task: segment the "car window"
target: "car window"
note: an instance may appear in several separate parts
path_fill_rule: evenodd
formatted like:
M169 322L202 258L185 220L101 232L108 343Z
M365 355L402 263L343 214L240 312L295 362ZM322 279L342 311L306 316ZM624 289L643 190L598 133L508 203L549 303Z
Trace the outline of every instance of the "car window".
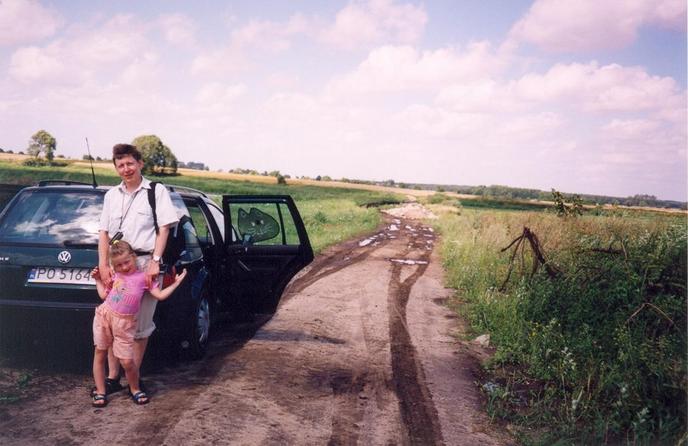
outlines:
M186 201L187 208L196 230L197 236L201 243L205 245L214 243L214 241L210 227L205 215L196 202L190 201Z
M224 230L225 232L224 216L223 212L215 205L210 203L205 203L207 204L211 214L213 217L217 225L221 235L224 241L225 235Z
M177 214L177 218L181 220L183 216L190 216L189 212L182 198L175 194L171 198Z
M203 254L196 230L190 219L183 219L181 226L185 242L185 248L182 252L180 257L182 261L192 261L202 258Z
M104 194L94 191L39 190L23 191L0 222L0 241L18 243L59 244L71 243L78 244L98 244L98 229Z
M283 203L251 203L249 204L234 204L230 207L231 211L231 220L238 233L241 242L256 245L299 245L297 229L287 205Z

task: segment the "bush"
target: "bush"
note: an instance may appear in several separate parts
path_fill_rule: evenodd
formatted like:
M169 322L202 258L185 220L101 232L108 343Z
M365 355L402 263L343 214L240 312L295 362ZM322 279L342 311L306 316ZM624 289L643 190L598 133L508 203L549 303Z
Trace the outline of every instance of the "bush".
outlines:
M40 167L49 166L50 162L46 159L42 158L28 158L28 159L23 160L22 165L32 167Z
M50 161L44 158L29 158L22 161L22 165L29 167L64 167L68 165L68 161Z
M631 439L635 442L676 441L686 429L686 247L688 242L685 219L638 219L601 217L562 221L553 216L528 214L510 215L483 212L443 224L444 243L443 252L451 283L468 303L464 310L476 330L489 332L498 352L489 367L493 379L518 398L496 398L492 404L503 404L498 410L520 424L551 428L549 440L566 438L595 443ZM499 253L526 224L534 227L549 262L558 266L562 274L552 277L542 268L531 277L533 254L527 250L515 257L510 283L502 283L510 266L511 252Z
M437 192L432 195L428 197L427 201L431 204L440 204L448 200L450 198L445 195L446 194L439 192Z

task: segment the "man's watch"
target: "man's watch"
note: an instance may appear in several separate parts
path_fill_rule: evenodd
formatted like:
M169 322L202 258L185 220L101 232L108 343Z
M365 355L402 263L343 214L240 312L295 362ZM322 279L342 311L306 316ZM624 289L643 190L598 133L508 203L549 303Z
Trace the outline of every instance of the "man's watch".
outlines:
M160 256L154 255L153 254L152 259L153 261L159 264L161 263L161 259L162 260Z

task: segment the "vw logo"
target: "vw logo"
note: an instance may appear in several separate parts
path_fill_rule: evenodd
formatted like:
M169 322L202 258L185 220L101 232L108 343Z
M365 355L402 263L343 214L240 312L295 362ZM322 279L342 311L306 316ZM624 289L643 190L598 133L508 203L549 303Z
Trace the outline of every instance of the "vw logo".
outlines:
M70 262L71 260L71 254L67 251L63 251L59 253L57 257L59 262L63 264L66 264Z

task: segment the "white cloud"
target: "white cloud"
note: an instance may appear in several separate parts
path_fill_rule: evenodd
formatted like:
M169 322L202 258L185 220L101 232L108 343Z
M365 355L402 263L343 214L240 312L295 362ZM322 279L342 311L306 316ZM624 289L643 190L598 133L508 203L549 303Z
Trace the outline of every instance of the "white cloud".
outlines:
M159 25L165 39L172 44L182 47L191 48L196 44L196 37L197 25L191 18L183 14L178 13L162 15L158 20Z
M61 77L65 69L58 52L47 50L37 47L25 47L17 50L11 57L9 69L9 74L16 79L25 82L31 82L50 77Z
M160 63L157 53L153 52L146 52L139 55L126 66L119 77L120 83L127 85L133 88L138 88L153 87L160 78L162 69Z
M54 41L43 47L18 48L11 57L9 73L14 79L24 83L35 83L39 81L44 88L54 85L76 85L94 79L99 75L107 78L117 76L142 54L147 54L148 61L153 56L143 32L142 26L130 16L119 15L94 30L76 30L66 37Z
M291 47L291 38L297 35L308 33L311 26L308 19L299 13L290 17L286 23L282 23L264 20L252 20L245 25L232 32L231 37L231 44L238 48L252 48L252 47L276 51L282 51Z
M474 136L490 124L490 115L479 113L459 113L444 109L440 107L433 107L421 105L413 105L393 117L397 125L401 128L409 130L418 135L422 135L431 138L460 138L465 140Z
M224 47L204 51L194 58L191 64L191 74L201 76L221 76L239 73L248 69L251 65L244 52L234 47Z
M583 0L572 1L562 0L536 0L524 17L513 26L510 32L510 40L532 43L550 52L569 52L621 48L635 41L639 28L649 24L665 27L685 29L686 11L686 0L615 0L611 1Z
M203 108L208 109L220 109L226 106L231 105L239 98L245 94L247 90L246 86L242 84L227 85L217 82L204 84L199 90L195 96L196 103Z
M489 78L492 75L499 73L506 61L497 58L488 42L474 42L462 50L447 48L428 51L420 51L410 46L384 46L372 50L367 57L354 71L331 82L328 87L329 94L341 97L346 97L352 94L375 92L401 92L418 89L430 89L434 91L438 88L456 83Z
M673 78L649 75L643 67L626 67L615 64L600 66L594 62L586 64L556 64L544 74L533 73L524 76L510 85L519 100L542 102L559 102L588 111L612 111L623 112L654 111L658 113L681 106L685 99L685 95Z
M1 0L0 5L0 38L0 46L10 46L31 43L53 35L62 23L62 19L58 13L51 9L43 7L38 1L30 0Z
M613 119L612 121L603 126L602 130L610 137L623 140L632 140L645 137L650 133L655 131L660 128L661 123L655 120L643 119L628 119L624 120L620 119Z
M257 49L271 51L285 51L291 47L291 40L294 36L309 32L309 22L303 15L295 14L285 23L263 20L252 20L232 31L227 44L204 50L193 59L191 66L191 74L203 76L220 76L239 73L248 69L253 66L252 57Z
M417 41L423 33L427 19L427 15L423 7L410 4L398 4L391 0L371 0L366 2L354 1L337 13L334 23L322 32L322 39L340 48L351 49L372 44L389 43L412 43Z
M257 50L279 52L290 50L296 37L303 36L316 39L325 44L345 49L352 49L381 42L404 43L412 43L417 41L423 31L427 18L423 8L407 4L397 4L390 0L353 1L337 13L334 23L330 24L318 17L308 17L300 13L294 14L285 22L266 20L252 20L232 31L227 44L208 49L194 58L191 68L193 75L218 76L237 73L254 66L253 61ZM235 26L237 21L233 20L228 25Z

